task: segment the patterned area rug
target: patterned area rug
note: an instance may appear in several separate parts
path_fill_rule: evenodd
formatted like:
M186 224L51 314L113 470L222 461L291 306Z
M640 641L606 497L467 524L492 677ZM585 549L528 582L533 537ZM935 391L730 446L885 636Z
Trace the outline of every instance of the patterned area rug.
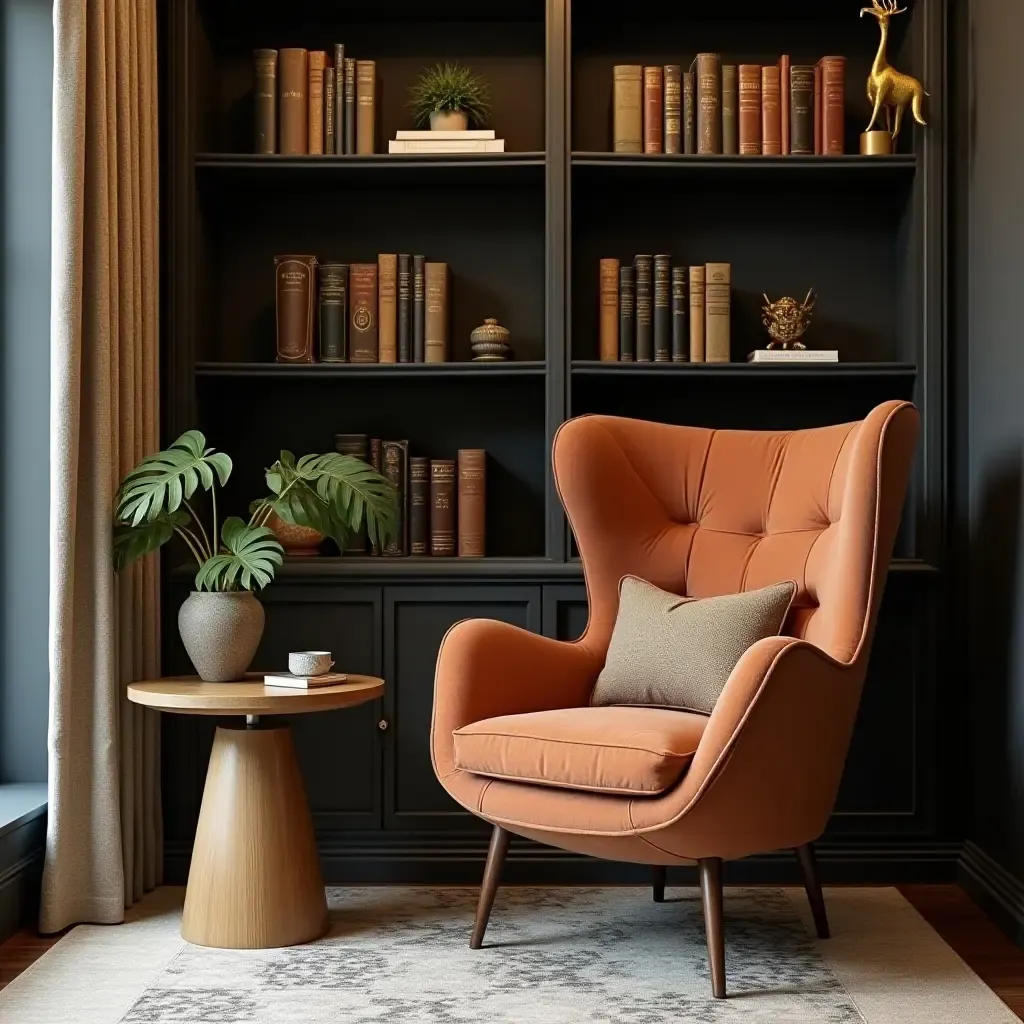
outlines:
M475 889L383 888L331 889L332 926L328 938L306 946L264 951L224 951L186 945L177 934L181 890L165 890L148 898L125 927L77 927L0 996L0 1019L6 1024L325 1024L527 1024L569 1024L573 1022L744 1024L1000 1024L1017 1020L894 890L838 889L826 893L835 938L821 943L813 937L802 891L783 889L726 889L728 1000L711 999L698 892L670 888L666 904L653 904L649 890L637 888L500 889L484 949L474 952L467 945L476 895Z

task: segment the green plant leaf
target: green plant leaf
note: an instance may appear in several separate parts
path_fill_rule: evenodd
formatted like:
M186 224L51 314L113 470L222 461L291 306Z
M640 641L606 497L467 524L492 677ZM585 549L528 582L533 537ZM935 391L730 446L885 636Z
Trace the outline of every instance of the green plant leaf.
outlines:
M283 563L283 550L270 528L251 526L238 517L228 517L222 526L221 539L227 551L213 556L200 567L195 579L196 589L216 591L261 589L272 581L277 567Z
M113 559L115 572L119 572L129 564L157 549L173 537L175 527L187 526L191 519L185 511L177 510L144 522L138 526L122 523L115 524L113 532Z
M324 506L331 523L331 530L325 532L338 539L338 535L358 531L365 522L368 534L374 543L382 546L386 539L397 535L398 523L398 509L397 492L394 484L360 459L337 453L329 453L312 457L302 469L306 478L315 483L316 494Z
M410 91L410 105L415 123L420 126L428 127L431 113L443 111L464 111L475 126L485 126L490 113L489 92L487 84L469 68L461 64L446 62L424 70L419 80Z

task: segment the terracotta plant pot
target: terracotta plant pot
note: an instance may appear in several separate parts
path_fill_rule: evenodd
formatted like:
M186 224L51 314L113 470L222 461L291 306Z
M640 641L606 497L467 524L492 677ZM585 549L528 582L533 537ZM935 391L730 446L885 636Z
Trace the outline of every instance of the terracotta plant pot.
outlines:
M262 636L265 622L264 608L251 591L238 591L219 593L193 591L179 609L178 622L180 635L190 659L203 680L209 682L227 682L241 680L250 666Z
M318 547L325 537L320 532L308 527L297 526L287 523L275 513L271 513L266 524L274 533L284 549L286 555L293 556L311 556L319 554Z
M463 111L435 111L430 113L430 127L432 131L464 131L468 129L468 114Z

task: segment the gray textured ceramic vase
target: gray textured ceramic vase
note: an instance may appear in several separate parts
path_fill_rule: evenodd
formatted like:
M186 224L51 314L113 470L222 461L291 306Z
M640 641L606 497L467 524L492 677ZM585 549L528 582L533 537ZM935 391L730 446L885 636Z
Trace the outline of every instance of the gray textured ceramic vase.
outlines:
M226 682L240 680L249 668L262 636L265 622L265 611L252 592L245 591L218 593L193 591L179 609L178 622L180 635L190 659L202 679L208 682Z

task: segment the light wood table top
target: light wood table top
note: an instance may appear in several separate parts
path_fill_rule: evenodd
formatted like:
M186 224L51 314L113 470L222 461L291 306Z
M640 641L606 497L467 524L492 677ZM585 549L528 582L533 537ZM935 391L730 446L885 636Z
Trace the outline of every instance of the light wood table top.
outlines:
M262 681L265 673L248 673L244 682L207 683L194 676L180 676L128 684L127 695L132 702L161 710L187 714L210 715L243 715L292 714L333 710L361 704L379 698L384 692L384 679L349 673L347 682L332 686L309 689L267 686Z

